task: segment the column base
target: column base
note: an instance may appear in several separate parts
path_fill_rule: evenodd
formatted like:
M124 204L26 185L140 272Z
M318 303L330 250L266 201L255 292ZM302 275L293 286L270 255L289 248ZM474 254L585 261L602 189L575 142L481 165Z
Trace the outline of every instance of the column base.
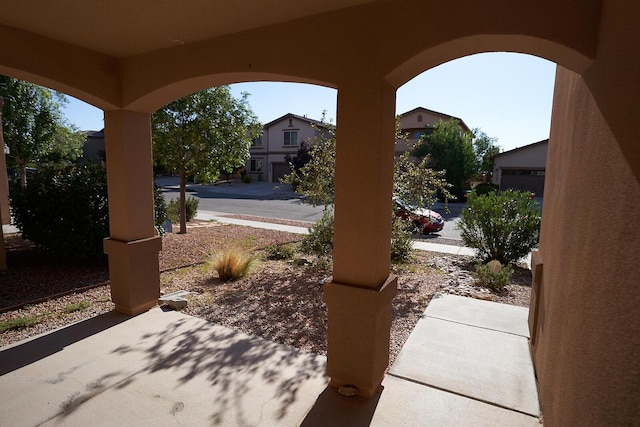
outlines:
M104 251L109 257L109 268L111 295L116 311L130 315L136 315L156 305L160 294L159 252L162 247L162 239L158 236L128 242L108 238L104 240Z
M367 398L373 397L381 385L389 360L389 354L392 302L397 290L397 276L390 275L378 289L370 289L339 284L332 281L324 286L324 300L328 309L328 341L326 374L331 377L330 384L335 387L351 386L356 387L360 396Z

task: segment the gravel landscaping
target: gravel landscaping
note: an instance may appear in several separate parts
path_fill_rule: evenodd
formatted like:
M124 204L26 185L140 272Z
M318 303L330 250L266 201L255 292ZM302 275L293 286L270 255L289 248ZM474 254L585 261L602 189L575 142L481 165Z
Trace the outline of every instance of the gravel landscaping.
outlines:
M165 237L160 255L161 293L166 294L180 290L193 292L184 313L303 350L321 354L326 353L326 307L322 301L322 284L331 274L330 270L314 267L312 258L296 255L293 260L268 260L265 248L269 245L299 241L300 235L277 231L198 221L189 224L188 234L170 234ZM80 264L59 262L15 235L6 236L9 270L0 275L0 347L113 310L110 299L107 261ZM398 294L394 300L390 353L393 360L433 296L439 292L469 296L514 305L529 306L531 272L522 266L517 267L509 285L498 293L474 286L471 274L474 265L473 258L415 251L413 263L392 267L393 273L398 275ZM240 247L255 254L259 260L246 278L231 282L220 282L216 272L202 264L212 252L231 246Z

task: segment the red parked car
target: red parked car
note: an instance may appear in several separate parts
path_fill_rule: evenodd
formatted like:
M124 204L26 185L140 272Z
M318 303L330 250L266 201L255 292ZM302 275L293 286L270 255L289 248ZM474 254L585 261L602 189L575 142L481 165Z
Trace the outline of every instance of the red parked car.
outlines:
M410 205L394 197L394 211L397 216L404 219L410 219L417 232L424 234L439 232L443 229L445 221L443 217L437 212L427 209L420 209Z

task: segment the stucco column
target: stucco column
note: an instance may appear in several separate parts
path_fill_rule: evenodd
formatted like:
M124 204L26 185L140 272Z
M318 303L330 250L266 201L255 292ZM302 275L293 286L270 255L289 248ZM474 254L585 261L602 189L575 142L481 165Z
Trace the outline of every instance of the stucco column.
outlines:
M331 378L331 384L336 387L355 386L361 396L370 397L375 394L383 378L388 362L391 319L391 302L396 292L397 279L390 275L391 199L394 156L395 102L395 90L384 81L361 79L339 87L337 128L335 218L333 264L333 280L324 287L324 300L328 308L328 350L327 373Z
M105 133L110 229L110 238L104 239L104 251L109 257L109 268L112 299L118 312L135 315L155 305L159 296L160 284L158 254L161 248L161 239L155 235L150 114L119 110L105 113Z

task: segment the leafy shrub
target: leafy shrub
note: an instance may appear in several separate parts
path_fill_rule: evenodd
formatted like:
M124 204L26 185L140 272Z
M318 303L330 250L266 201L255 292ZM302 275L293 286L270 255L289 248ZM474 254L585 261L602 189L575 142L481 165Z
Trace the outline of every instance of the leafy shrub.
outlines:
M293 244L287 243L282 244L274 243L269 245L265 248L268 258L274 260L284 260L293 258L295 252Z
M39 245L63 259L73 260L103 257L103 239L109 236L109 226L106 173L99 165L86 163L81 165L71 165L58 168L49 166L38 168L30 178L27 186L24 190L17 184L11 187L12 211L15 225L20 229L23 237Z
M513 262L527 255L538 243L540 224L540 219L535 202L529 197L529 193L507 190L500 194L492 193L484 195L470 194L467 206L462 212L461 219L458 224L464 244L477 250L477 257L485 261L494 259L506 264Z
M154 213L155 217L155 226L161 226L167 218L167 206L163 196L161 188L156 184L154 184L154 203L155 209Z
M309 229L309 234L305 235L302 240L300 249L303 253L316 255L320 258L332 258L333 243L334 221L333 210L329 208L324 211L322 217L313 225Z
M405 220L393 214L392 227L391 250L391 260L394 262L405 262L410 260L413 240L413 234L412 230L413 226L410 221Z
M497 185L490 183L484 183L476 186L473 190L477 195L483 195L491 193L495 193L497 192L499 187Z
M309 234L304 237L301 243L300 248L301 252L318 256L320 258L328 259L332 257L333 245L334 221L333 210L329 209L324 211L323 215L313 226L309 228ZM412 248L412 232L411 227L407 225L407 222L393 215L391 247L391 259L395 262L400 262L409 260Z
M218 272L219 278L223 281L236 280L245 277L256 261L256 257L239 247L232 247L213 254L207 262L207 265L213 268Z
M156 184L154 182L154 211L155 227L157 235L162 237L166 235L167 231L164 227L164 223L167 219L167 206L163 196L161 188Z
M173 223L179 223L180 219L180 204L179 199L172 199L168 204L166 210L166 214L168 219ZM199 202L198 198L191 196L185 199L186 221L188 222L192 220L197 213Z
M503 266L498 260L493 260L486 264L480 263L476 264L475 271L473 275L477 285L499 291L507 285L513 273L513 268L508 264Z

